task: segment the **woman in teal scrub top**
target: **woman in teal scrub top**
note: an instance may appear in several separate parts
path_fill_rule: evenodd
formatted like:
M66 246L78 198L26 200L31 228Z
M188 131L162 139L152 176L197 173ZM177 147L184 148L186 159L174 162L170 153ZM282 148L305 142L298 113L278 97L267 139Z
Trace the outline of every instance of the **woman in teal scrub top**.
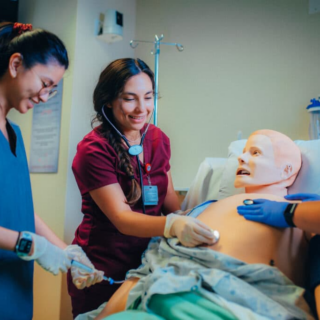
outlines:
M43 30L33 30L31 25L16 23L0 23L0 298L0 318L8 320L13 319L32 319L33 309L33 260L37 261L44 269L54 274L67 271L70 266L70 257L90 265L90 263L80 247L68 246L58 238L34 212L28 166L22 137L19 127L7 119L7 115L10 110L14 109L23 114L40 102L46 102L54 93L54 89L68 67L68 58L65 46L55 35ZM101 273L88 276L89 285L101 279Z

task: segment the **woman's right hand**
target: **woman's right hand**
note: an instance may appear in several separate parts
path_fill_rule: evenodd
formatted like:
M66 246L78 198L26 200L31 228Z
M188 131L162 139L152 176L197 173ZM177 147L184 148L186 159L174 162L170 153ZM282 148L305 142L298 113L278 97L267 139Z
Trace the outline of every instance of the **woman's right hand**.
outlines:
M186 216L177 215L172 213L166 217L166 223L164 233L165 238L177 237L181 243L183 245L187 247L194 247L198 245L203 244L213 245L216 240L211 230L207 225L200 221L192 217Z

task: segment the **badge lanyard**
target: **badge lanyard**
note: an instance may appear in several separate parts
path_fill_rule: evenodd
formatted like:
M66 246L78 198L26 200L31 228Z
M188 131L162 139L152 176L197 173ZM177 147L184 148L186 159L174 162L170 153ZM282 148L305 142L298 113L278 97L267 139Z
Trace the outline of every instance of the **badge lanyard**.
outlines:
M150 175L151 169L151 165L148 163L146 163L145 166L145 170L147 175L148 183L150 185L143 186L144 192L144 205L147 206L153 206L158 204L158 189L156 185L153 186L151 183Z
M142 195L142 207L144 215L145 213L145 205L158 205L158 190L157 186L152 186L151 183L149 173L151 170L151 166L149 163L148 170L146 166L146 170L149 184L148 186L143 186L143 177L140 162L139 155L143 150L143 142L149 127L152 118L153 110L151 115L146 129L141 138L140 144L131 146L128 140L113 124L106 115L104 111L104 105L101 110L105 118L120 136L124 141L128 147L128 152L131 156L135 156L138 164L140 180L140 184Z

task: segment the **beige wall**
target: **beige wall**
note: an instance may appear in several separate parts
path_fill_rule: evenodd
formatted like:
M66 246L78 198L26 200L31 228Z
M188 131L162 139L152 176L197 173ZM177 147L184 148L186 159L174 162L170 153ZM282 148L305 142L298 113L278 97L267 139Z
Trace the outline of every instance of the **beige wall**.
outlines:
M307 0L152 0L137 0L137 15L136 38L143 40L154 40L154 35L163 33L167 42L180 42L186 48L181 54L173 47L161 46L159 72L160 96L158 118L158 126L165 131L171 139L172 147L172 171L175 188L189 187L200 163L207 157L226 157L228 144L237 138L237 134L240 129L245 139L253 130L265 128L274 129L282 132L294 139L308 139L308 115L305 109L311 98L317 97L320 91L320 14L309 15ZM154 58L150 53L151 45L140 44L136 50L136 56L141 58L154 67Z
M66 1L60 0L24 0L19 2L19 21L31 23L36 27L40 27L48 30L58 35L64 42L69 52L70 64L70 68L64 76L64 88L62 108L61 135L60 144L59 165L57 174L31 174L31 181L32 185L35 210L39 215L52 229L62 239L64 232L65 203L67 168L68 146L73 75L76 20L77 0L71 0ZM49 320L66 319L60 317L61 276L56 277L44 271L36 265L35 267L34 290L34 320L40 320L44 319ZM29 158L30 147L32 116L32 111L22 116L12 110L8 117L19 125L23 134L27 155Z

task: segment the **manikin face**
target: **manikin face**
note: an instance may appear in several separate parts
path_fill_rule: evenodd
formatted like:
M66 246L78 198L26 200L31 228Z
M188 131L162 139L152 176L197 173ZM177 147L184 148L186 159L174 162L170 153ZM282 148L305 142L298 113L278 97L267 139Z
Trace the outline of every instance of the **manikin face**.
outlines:
M282 180L281 175L281 169L276 166L273 148L270 138L264 135L257 134L249 137L243 152L244 153L237 158L239 163L234 184L236 188L262 186L271 185L279 182Z
M115 121L117 126L127 137L131 138L131 136L135 137L137 131L140 131L148 120L154 108L154 100L152 83L148 75L142 72L142 73L131 77L126 83L122 93L107 107L112 108Z
M49 96L50 90L57 86L58 83L61 79L65 71L65 68L54 61L53 60L46 65L38 64L27 70L23 65L21 59L21 63L17 62L13 69L9 67L9 72L11 76L10 87L8 87L7 100L10 108L14 108L21 113L25 113L30 109L40 102L46 102Z

